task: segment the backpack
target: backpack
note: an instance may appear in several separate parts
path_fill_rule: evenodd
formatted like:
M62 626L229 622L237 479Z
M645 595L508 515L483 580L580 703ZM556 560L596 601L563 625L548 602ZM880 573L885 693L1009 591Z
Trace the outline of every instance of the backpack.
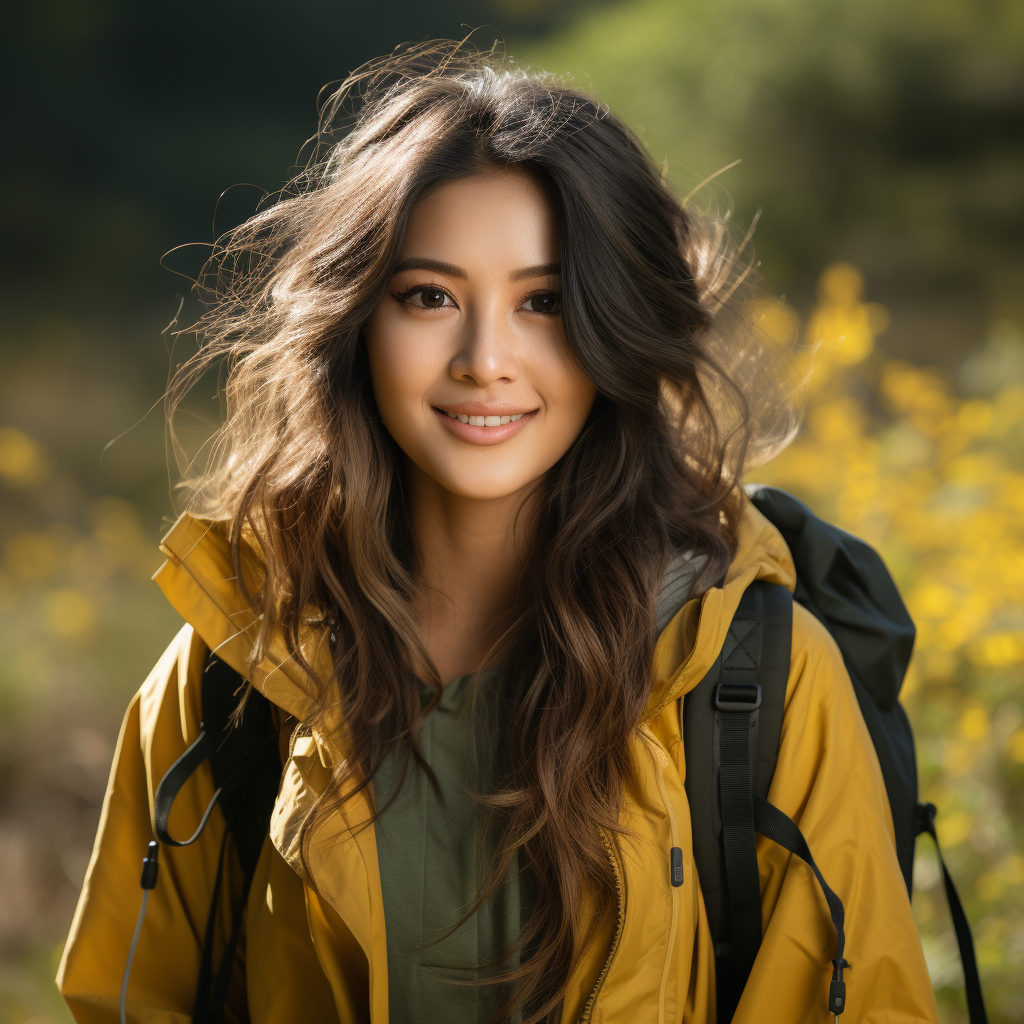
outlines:
M843 905L840 897L829 888L796 824L767 800L778 752L790 658L794 598L821 621L839 645L879 760L893 818L899 863L910 894L915 838L925 831L936 841L934 805L918 803L913 734L897 698L913 647L915 628L879 555L865 543L813 515L807 507L787 493L767 486L746 489L756 508L782 532L797 567L796 592L757 580L744 593L716 663L682 702L681 722L686 760L685 786L690 807L694 856L714 944L719 1024L731 1021L761 941L760 893L755 834L766 836L806 862L821 887L838 937L829 992L829 1012L839 1016L845 1006ZM206 930L192 1024L218 1024L222 1020L247 895L277 795L282 767L270 701L253 689L240 720L232 729L230 722L244 690L243 678L211 651L204 670L201 696L203 719L199 736L163 776L155 795L156 832L162 843L185 847L198 839L217 802L227 822ZM194 835L175 841L166 830L173 797L204 760L210 760L216 791ZM940 851L944 881L963 963L970 1024L987 1024L969 925ZM229 834L243 873L243 896L235 908L228 946L214 973L213 938ZM149 891L155 885L158 844L151 842L143 873L144 902L124 974L125 989Z
M766 801L778 753L790 659L793 600L798 601L824 625L839 646L880 765L893 819L898 860L910 896L916 836L927 832L936 843L963 968L970 1024L987 1024L971 933L964 910L937 845L934 804L919 803L913 733L897 697L914 647L915 628L881 557L869 545L814 515L804 504L782 490L757 485L746 488L753 505L782 533L796 566L797 583L793 595L784 586L755 581L744 593L716 663L682 702L682 728L686 765L685 787L690 806L694 855L714 946L719 1024L731 1021L760 945L762 930L755 833L765 836L805 860L823 889L838 937L829 996L829 1012L840 1015L845 1003L843 905L823 879L796 824Z

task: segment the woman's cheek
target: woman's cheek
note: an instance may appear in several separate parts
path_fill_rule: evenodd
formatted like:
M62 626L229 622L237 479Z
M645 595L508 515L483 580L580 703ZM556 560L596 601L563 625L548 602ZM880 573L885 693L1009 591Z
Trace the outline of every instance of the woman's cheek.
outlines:
M373 390L379 410L390 430L416 415L428 386L429 369L428 363L431 346L416 332L402 329L402 324L384 322L372 325L367 337L369 362Z
M581 431L596 398L596 388L571 360L563 343L557 347L552 346L551 358L543 368L538 368L537 379L544 383L538 388L550 413L549 428L552 432L552 441L561 447L563 452L568 449Z

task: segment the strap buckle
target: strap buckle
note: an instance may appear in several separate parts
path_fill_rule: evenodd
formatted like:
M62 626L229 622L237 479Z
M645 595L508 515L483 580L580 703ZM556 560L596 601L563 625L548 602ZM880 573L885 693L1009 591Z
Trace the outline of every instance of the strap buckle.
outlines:
M760 707L762 698L760 685L751 683L719 683L715 691L715 705L717 709L724 711L730 711L753 712Z
M937 814L937 807L932 803L917 803L915 810L915 835L919 835L925 833L935 836L935 821Z

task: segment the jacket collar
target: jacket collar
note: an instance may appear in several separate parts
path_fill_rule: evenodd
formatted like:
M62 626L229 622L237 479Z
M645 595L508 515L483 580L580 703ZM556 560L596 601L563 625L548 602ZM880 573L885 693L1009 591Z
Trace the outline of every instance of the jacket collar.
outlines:
M232 562L225 522L205 520L183 513L161 541L160 549L167 558L153 577L172 605L196 631L211 650L247 679L271 701L300 720L306 717L317 695L313 682L288 651L279 629L271 636L261 662L255 667L249 666L249 655L257 634L258 620L241 593ZM302 638L302 653L319 674L330 673L330 657L326 631L311 626Z

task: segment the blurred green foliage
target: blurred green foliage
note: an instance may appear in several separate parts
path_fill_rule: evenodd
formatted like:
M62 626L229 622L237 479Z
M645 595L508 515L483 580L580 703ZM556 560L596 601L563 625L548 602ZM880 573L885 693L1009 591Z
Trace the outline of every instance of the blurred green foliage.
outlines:
M769 285L806 310L823 265L842 258L863 269L871 294L894 312L887 346L900 357L955 366L998 317L1024 318L1024 98L1024 14L1017 0L921 0L820 3L809 0L634 0L603 9L522 50L531 64L590 83L603 101L635 128L684 193L736 159L742 161L695 197L698 207L719 187L733 197L737 219L745 226L763 209L754 238Z
M1024 780L1024 607L1021 602L1024 326L1024 6L1009 0L859 0L625 0L613 3L442 0L431 9L403 0L382 11L308 2L287 19L270 3L133 7L120 0L23 5L13 16L11 67L23 100L4 111L17 156L1 167L0 214L7 243L0 260L0 1021L66 1021L50 981L84 873L120 717L129 698L178 625L149 577L161 560L155 544L172 511L158 400L175 356L164 328L188 286L158 267L161 254L179 244L210 241L217 194L243 180L259 187L230 191L218 208L218 228L247 214L263 191L277 188L314 123L316 89L405 39L460 34L460 23L500 26L513 57L559 74L572 72L635 128L684 194L733 161L743 161L697 191L696 207L733 204L743 227L763 208L755 239L767 285L788 300L764 305L779 344L812 362L805 434L776 463L755 474L799 492L822 513L881 546L922 629L906 698L918 734L923 792L940 804L942 834L973 920L994 1022L1024 1021L1015 986L1024 966L1022 829ZM915 903L945 1022L965 1020L935 860L922 848ZM183 273L196 269L197 250L170 259Z

